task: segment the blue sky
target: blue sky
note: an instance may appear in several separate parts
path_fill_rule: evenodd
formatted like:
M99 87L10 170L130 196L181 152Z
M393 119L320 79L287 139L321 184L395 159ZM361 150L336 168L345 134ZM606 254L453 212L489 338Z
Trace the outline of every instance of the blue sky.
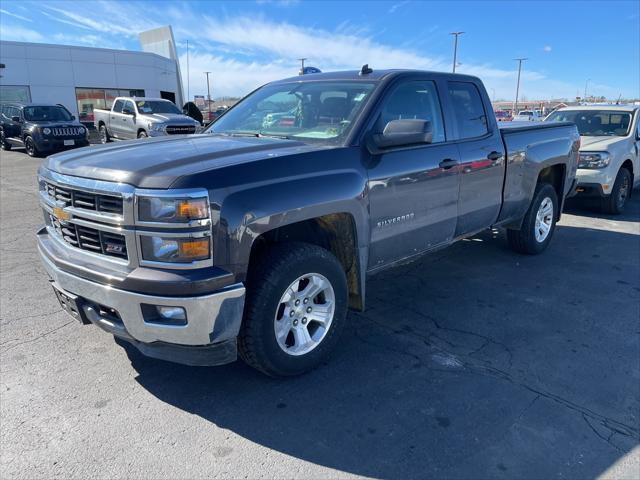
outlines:
M273 0L221 2L133 1L25 1L3 0L0 4L0 39L139 50L137 32L167 24L172 25L179 48L186 90L186 40L190 45L190 95L206 93L204 70L212 71L212 95L242 95L264 82L297 74L299 56L308 57L308 63L324 70L355 69L367 62L374 68L414 68L450 71L453 41L449 31L466 31L459 39L458 71L480 76L495 99L513 99L515 86L516 57L526 57L520 93L527 98L572 98L583 93L588 79L588 94L640 98L640 1L466 1L433 2L409 1L365 1L341 2Z

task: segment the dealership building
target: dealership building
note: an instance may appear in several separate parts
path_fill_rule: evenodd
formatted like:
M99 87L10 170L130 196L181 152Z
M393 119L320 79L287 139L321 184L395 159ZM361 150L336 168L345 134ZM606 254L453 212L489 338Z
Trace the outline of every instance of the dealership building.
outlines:
M181 107L184 103L178 58L170 26L139 34L143 51L130 51L84 47L4 41L0 42L0 101L36 102L62 104L83 122L93 123L93 108L110 108L116 96L143 96L169 99Z

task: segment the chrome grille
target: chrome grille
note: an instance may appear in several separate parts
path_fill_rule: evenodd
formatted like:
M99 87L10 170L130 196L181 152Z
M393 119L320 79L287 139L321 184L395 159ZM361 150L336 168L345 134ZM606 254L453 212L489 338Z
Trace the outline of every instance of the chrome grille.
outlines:
M126 259L128 258L125 236L71 223L61 223L54 215L48 214L51 224L61 238L70 245L77 248L95 253Z
M122 197L100 194L96 194L64 187L47 182L45 182L45 190L49 197L57 201L64 202L65 206L71 206L88 210L118 214L123 215L123 202Z
M54 127L51 129L54 136L78 136L85 132L83 127ZM82 132L80 129L82 128Z
M192 125L190 126L186 125L188 126L167 126L165 130L168 135L177 134L191 134L195 133L196 129L196 127Z

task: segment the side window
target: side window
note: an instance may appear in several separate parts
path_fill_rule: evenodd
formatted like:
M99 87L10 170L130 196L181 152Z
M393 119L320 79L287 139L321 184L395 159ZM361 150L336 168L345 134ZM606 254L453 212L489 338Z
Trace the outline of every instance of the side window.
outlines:
M113 111L117 113L121 113L123 108L124 102L123 100L117 100L114 105L113 107Z
M448 82L449 95L452 103L460 137L464 139L478 137L485 135L488 131L488 120L479 91L473 83L463 82Z
M445 141L445 134L441 107L435 84L431 81L412 81L399 84L386 99L383 105L381 115L381 129L383 129L389 121L403 119L417 119L430 121L433 135L432 143L439 143Z
M638 120L637 118L636 131L636 138L639 139L640 139L640 114L640 110L636 112L636 115L639 116Z
M123 110L127 108L130 112L135 113L136 111L133 102L129 101L125 101L124 104Z

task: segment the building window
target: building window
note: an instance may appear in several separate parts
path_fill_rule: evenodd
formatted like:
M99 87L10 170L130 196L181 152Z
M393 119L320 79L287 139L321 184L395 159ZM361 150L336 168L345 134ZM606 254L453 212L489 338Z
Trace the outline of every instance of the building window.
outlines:
M14 86L2 85L0 88L0 101L23 102L27 103L31 101L30 90L28 86Z
M76 88L76 96L80 122L92 123L94 119L93 109L111 109L115 98L121 96L129 96L144 97L145 93L142 89L104 89L82 88Z

